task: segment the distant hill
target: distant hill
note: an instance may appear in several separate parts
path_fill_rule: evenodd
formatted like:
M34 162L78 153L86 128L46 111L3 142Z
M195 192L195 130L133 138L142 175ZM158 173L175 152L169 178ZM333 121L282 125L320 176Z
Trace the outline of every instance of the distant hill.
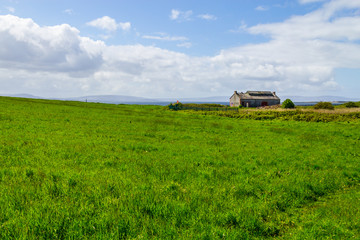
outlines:
M66 100L81 101L106 103L117 104L136 103L144 103L159 102L159 100L146 98L129 96L119 95L94 95L90 96L86 96L69 98L64 98L61 100Z
M16 97L21 98L29 98L40 99L44 99L41 97L29 94L0 94L0 96Z
M212 96L212 97L194 98L171 98L161 99L165 101L175 102L178 100L181 102L185 102L190 103L190 102L194 103L203 102L229 102L229 96Z

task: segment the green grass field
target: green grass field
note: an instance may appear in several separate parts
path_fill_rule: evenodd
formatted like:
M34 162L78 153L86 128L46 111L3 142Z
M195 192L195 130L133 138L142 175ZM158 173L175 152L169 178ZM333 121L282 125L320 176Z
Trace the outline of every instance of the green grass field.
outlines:
M232 118L185 111L170 111L163 107L151 106L117 105L10 98L0 97L0 239L266 239L360 239L360 120L323 122L289 121L274 119L259 120Z

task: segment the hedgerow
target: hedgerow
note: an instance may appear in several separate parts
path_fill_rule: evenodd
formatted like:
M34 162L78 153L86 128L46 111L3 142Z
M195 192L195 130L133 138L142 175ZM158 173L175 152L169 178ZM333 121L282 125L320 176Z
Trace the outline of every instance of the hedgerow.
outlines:
M358 103L352 102L348 102L343 105L347 108L355 108L359 107L360 103L359 101Z
M243 119L266 120L273 120L273 119L289 121L290 120L294 121L317 122L323 122L346 121L352 121L360 119L360 112L344 113L340 114L315 112L307 111L296 110L294 111L244 111L234 112L212 111L202 111L201 114L206 115L213 115L234 118Z

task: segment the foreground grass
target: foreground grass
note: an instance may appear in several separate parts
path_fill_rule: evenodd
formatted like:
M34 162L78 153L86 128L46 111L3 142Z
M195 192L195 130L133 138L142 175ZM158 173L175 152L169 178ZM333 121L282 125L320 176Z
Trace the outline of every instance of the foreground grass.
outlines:
M118 238L141 239L248 239L278 238L282 239L360 238L359 218L360 164L360 125L359 121L323 123L269 120L265 121L246 120L196 114L189 112L171 112L155 106L136 106L5 98L0 98L0 239L107 239Z
M296 215L296 221L297 225L294 229L290 229L280 238L285 239L357 239L360 237L353 232L358 232L360 228L360 209L358 206L360 199L360 192L356 189L347 189L349 190L341 191L324 199L298 210L299 211Z

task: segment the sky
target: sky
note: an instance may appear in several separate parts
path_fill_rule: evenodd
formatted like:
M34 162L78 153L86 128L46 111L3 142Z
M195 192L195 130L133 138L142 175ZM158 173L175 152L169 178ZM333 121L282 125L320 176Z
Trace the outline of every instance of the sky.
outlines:
M223 96L231 96L233 91L262 90L276 91L279 96L336 96L360 98L360 0L170 0L75 0L0 0L0 94L17 94L24 93L44 97L70 97L96 95L125 95L150 98L177 98Z

